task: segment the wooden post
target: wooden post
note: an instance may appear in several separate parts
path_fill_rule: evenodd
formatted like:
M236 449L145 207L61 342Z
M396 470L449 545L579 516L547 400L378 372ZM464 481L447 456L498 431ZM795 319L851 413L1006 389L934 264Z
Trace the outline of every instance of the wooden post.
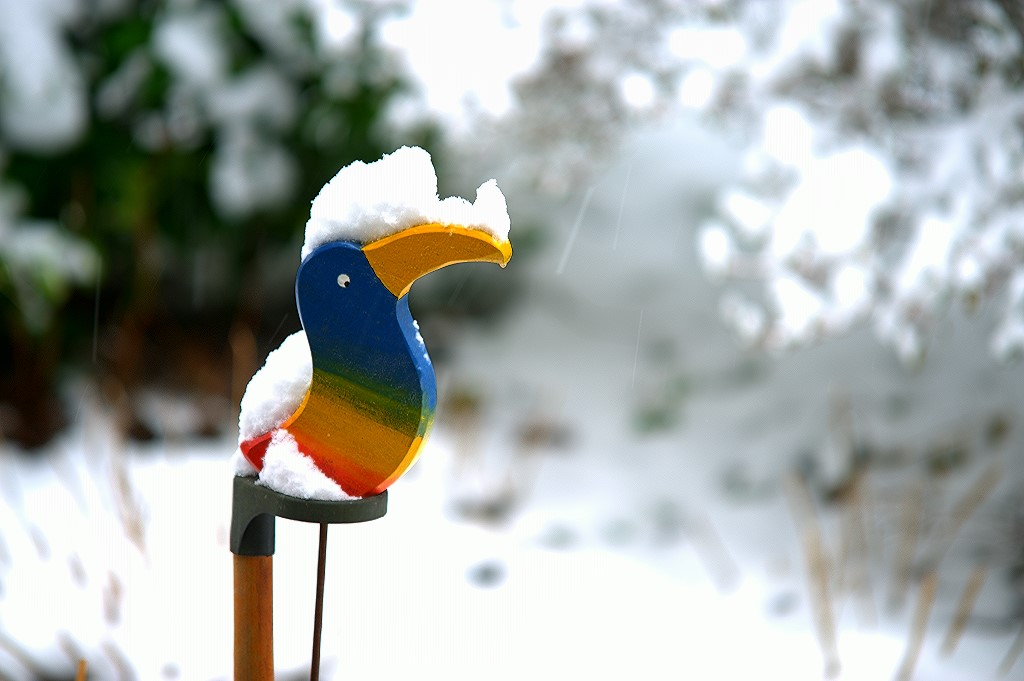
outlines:
M274 681L273 645L273 555L257 556L234 555L234 681Z

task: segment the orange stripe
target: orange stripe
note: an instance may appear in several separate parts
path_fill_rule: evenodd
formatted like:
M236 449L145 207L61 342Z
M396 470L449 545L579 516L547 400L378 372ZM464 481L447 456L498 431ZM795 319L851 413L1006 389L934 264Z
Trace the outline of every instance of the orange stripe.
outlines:
M307 400L305 407L286 429L295 437L301 449L315 461L324 473L341 484L347 493L360 496L377 493L392 483L412 464L419 452L423 437L418 433L412 436L371 418L360 409L342 400L316 400ZM421 430L425 430L429 423L420 422Z

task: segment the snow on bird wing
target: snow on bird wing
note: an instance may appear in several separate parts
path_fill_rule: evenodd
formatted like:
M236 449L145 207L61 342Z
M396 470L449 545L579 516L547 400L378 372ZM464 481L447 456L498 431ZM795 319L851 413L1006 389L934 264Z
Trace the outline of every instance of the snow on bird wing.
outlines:
M305 331L299 331L286 338L278 348L269 354L262 368L253 375L241 400L239 419L239 444L265 436L269 436L301 406L312 381L312 358Z

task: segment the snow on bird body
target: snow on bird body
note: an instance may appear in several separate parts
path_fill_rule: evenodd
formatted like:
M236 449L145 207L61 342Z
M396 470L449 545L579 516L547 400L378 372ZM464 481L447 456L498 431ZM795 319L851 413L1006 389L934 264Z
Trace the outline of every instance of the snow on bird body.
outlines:
M314 199L296 280L296 299L303 330L288 337L251 379L241 403L236 474L258 474L260 483L286 494L307 498L338 499L379 494L403 474L418 456L433 420L436 403L435 373L408 306L407 294L416 278L452 263L488 260L504 267L510 259L509 222L505 200L493 179L480 187L474 204L457 197L439 200L434 170L427 151L405 147L371 164L356 162L342 169Z

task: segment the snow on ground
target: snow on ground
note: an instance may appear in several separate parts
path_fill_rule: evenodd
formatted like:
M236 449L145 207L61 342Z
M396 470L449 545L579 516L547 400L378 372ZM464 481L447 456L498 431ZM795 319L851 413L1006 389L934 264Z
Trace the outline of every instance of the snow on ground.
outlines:
M438 427L417 465L391 488L389 515L373 523L331 529L321 678L406 678L426 672L454 679L575 678L822 679L831 647L846 681L894 679L908 646L922 574L901 581L897 570L909 499L921 500L914 566L927 566L972 486L996 469L1001 478L962 524L939 565L936 595L913 678L935 681L994 679L1020 625L1006 576L1016 541L1004 518L1020 505L1023 367L995 364L986 351L983 325L951 316L921 371L910 370L864 332L777 360L742 352L717 320L712 286L703 280L687 239L667 243L662 227L641 219L616 225L621 196L599 190L563 268L557 251L530 264L532 285L551 294L533 299L495 329L468 332L451 362L440 367ZM71 673L75 659L84 655L97 678L230 679L231 651L231 559L227 548L233 439L192 444L171 438L149 445L120 443L86 392L77 421L46 457L30 459L4 449L0 463L0 671L13 679ZM316 527L281 520L275 562L275 653L279 672L301 674L308 664L315 578ZM849 402L853 431L874 453L858 504L830 505L816 496L812 510L786 475L800 469L814 492L850 479L842 425L829 428L836 402ZM943 657L940 648L972 566L984 559L991 567L956 653ZM835 634L823 644L814 575L804 557L816 533L833 570L828 584ZM476 394L477 411L457 406L459 391ZM848 523L860 517L865 539L859 547ZM992 437L993 416L1002 416L1009 434ZM1020 660L1006 678L1024 678ZM677 270L650 265L675 260Z
M884 361L884 351L866 352L862 341L804 360L789 358L750 386L710 386L687 404L686 426L674 434L634 440L612 412L592 418L610 392L630 400L614 383L630 379L623 373L600 376L573 367L599 364L615 344L577 343L579 352L569 356L565 335L579 332L543 310L520 316L515 334L533 338L533 344L508 353L498 372L528 367L539 376L556 363L569 363L576 383L553 414L579 427L572 450L544 455L523 508L498 525L468 522L454 510L469 497L456 436L443 426L416 467L391 489L389 515L365 526L337 526L331 531L324 630L325 678L406 678L428 670L453 678L747 678L820 679L823 671L794 524L774 478L781 458L767 451L793 446L791 430L814 431L810 408L794 392L813 384L804 377L859 353L859 370ZM50 458L26 459L6 450L0 459L5 505L1 506L0 631L47 671L71 677L72 659L84 654L97 678L229 678L231 654L231 561L227 546L231 441L126 445L115 440L87 401L77 426L59 441ZM308 659L315 577L316 526L278 521L275 585L276 658L279 670L302 671ZM996 597L950 658L940 659L937 649L961 580L956 572L943 571L943 585L915 679L991 679L1014 634L1008 625L994 626L1008 607ZM911 611L886 611L882 583L874 584L875 622L865 622L858 601L848 601L839 619L838 651L844 679L891 678L905 650ZM743 459L750 484L738 497L723 490L722 475ZM911 400L914 409L948 408L923 377L906 386L924 392ZM504 433L517 416L508 395L496 401L495 429ZM13 679L32 678L4 643L0 669ZM473 339L460 360L472 372L475 352L486 353L488 339ZM983 588L983 603L1003 593L994 573ZM532 375L491 387L515 393ZM482 438L499 459L509 447ZM757 418L758 411L773 413L784 425ZM881 527L876 548L881 551L889 528ZM950 480L973 479L974 467ZM998 405L1000 396L991 390L985 399ZM705 527L719 537L709 545ZM952 410L965 420L971 409Z

